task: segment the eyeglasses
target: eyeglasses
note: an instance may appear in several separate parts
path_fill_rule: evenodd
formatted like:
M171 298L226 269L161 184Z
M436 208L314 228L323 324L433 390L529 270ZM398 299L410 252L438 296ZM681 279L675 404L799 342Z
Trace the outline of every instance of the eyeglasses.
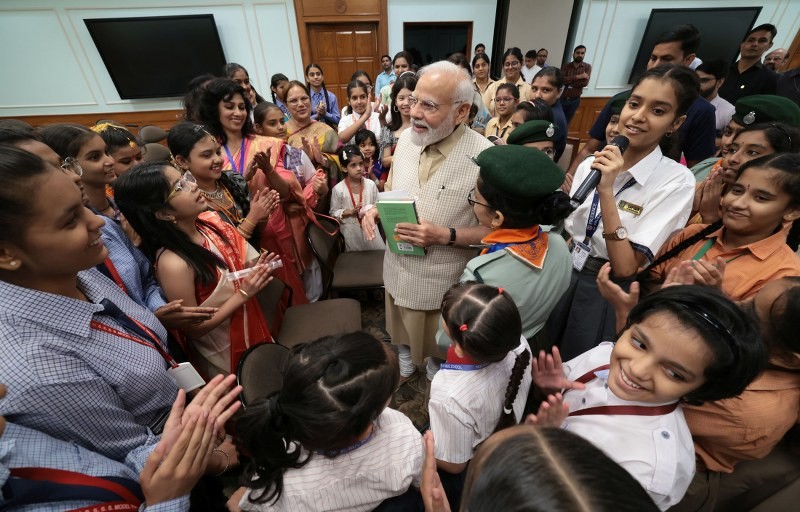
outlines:
M494 102L502 104L509 103L515 101L516 98L512 97L496 97Z
M60 167L63 171L67 172L71 172L75 174L80 177L82 176L83 172L82 168L79 163L77 159L72 157L66 157L63 161Z
M171 192L167 198L166 202L168 202L178 193L184 190L190 189L192 185L196 185L197 182L195 177L189 171L185 171L179 179L175 184Z
M504 62L503 67L505 68L520 67L521 63L520 62L515 60L515 61L508 62Z
M413 96L408 96L408 103L411 109L418 104L419 104L423 111L428 114L432 114L438 111L442 104L438 104L430 100L424 100L420 101L417 97ZM463 103L463 100L459 100L448 104L456 104Z
M540 151L544 152L546 155L552 159L554 157L555 153L554 149L551 147L547 147L543 149L540 149Z
M495 209L490 206L484 203L479 202L474 199L475 189L476 188L472 188L468 194L467 198L468 204L471 206L475 206L473 205L478 204L485 207L491 209Z

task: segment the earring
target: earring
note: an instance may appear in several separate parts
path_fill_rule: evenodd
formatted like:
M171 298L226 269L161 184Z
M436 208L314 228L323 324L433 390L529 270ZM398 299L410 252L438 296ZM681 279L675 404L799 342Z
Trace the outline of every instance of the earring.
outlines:
M12 261L8 264L10 264L10 266L15 267L20 263L17 261Z
M393 105L392 107L392 111L394 112L398 112L398 109L396 105Z
M673 131L669 130L671 131L669 131L664 135L668 138L672 137L673 133Z

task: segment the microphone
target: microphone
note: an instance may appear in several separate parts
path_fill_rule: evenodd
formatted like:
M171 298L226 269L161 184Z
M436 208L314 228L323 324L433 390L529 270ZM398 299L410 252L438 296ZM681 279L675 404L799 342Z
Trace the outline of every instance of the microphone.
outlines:
M570 200L570 204L573 210L577 209L585 200L591 191L595 189L601 178L601 172L593 167L592 168L574 195ZM623 156L629 144L629 139L622 135L618 135L611 140L610 145L617 146Z

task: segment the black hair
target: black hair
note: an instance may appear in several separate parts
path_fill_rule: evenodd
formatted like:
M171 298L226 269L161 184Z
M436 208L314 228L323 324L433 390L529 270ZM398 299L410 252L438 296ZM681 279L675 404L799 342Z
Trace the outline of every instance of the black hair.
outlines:
M785 290L773 303L770 308L768 321L771 327L769 342L785 350L789 350L796 353L800 353L800 339L797 335L800 330L800 276L789 276L782 278L793 282L792 286Z
M248 70L241 65L237 63L231 63L227 63L223 68L223 75L233 80L233 75L240 70L244 72L247 76L249 82L250 76ZM261 103L266 100L260 95L251 82L249 84L251 89L256 97L256 105Z
M385 58L389 59L391 62L391 56L387 54L383 54L385 55L381 55L380 59L381 61Z
M24 130L16 128L12 126L0 126L0 145L4 145L13 146L20 142L35 141L45 143L40 133L35 130Z
M757 377L767 365L767 350L762 341L756 319L737 305L720 291L712 287L697 285L679 285L661 289L641 300L630 312L623 333L634 324L641 323L652 314L668 312L684 327L692 330L702 338L712 354L712 359L704 371L704 383L697 389L690 392L683 398L687 403L696 405L706 401L714 401L737 396ZM673 343L681 343L676 338Z
M53 168L37 155L13 146L0 144L0 182L4 184L0 189L0 240L5 241L18 242L24 232L24 227L33 213L34 202L30 199L35 197L40 184L39 180Z
M761 131L767 140L775 153L796 153L800 152L800 131L796 128L786 124L777 122L761 123L748 125L741 129L734 139L734 142L742 133Z
M490 67L491 65L491 61L489 57L486 53L477 53L473 58L471 64L473 70L476 64L479 60L484 60Z
M180 156L185 159L189 159L190 154L195 145L201 140L209 136L213 138L213 135L207 130L205 126L186 121L177 124L170 129L167 140L167 145L173 157ZM234 207L237 207L242 213L241 217L246 217L250 209L250 203L247 189L237 185L227 172L222 172L218 180L221 185L230 193L235 203Z
M277 99L275 89L281 81L290 81L286 75L279 73L276 74L272 75L270 83L271 94L273 103L277 103Z
M537 53L543 51L547 52L549 56L549 51L545 48L540 48Z
M519 89L514 83L504 82L499 85L496 89L495 94L497 94L501 89L509 91L516 100L520 99Z
M381 414L399 382L399 371L396 357L389 347L369 334L359 331L327 337L293 347L283 371L283 386L280 391L248 408L238 420L238 430L242 442L252 456L244 471L243 482L251 489L250 500L255 503L276 502L282 494L284 472L303 467L313 457L325 456L335 458L369 428Z
M361 77L365 77L367 81L363 80L359 80L371 87L373 86L373 82L370 76L366 71L362 70L357 70L350 76L350 81L357 80Z
M197 113L199 123L205 126L211 134L216 136L222 145L227 144L227 137L219 118L219 104L223 102L232 101L234 95L239 94L242 98L247 112L252 111L252 105L242 86L228 78L217 78L207 83L201 93ZM241 130L243 137L249 137L255 133L253 123L247 114Z
M770 40L773 41L777 34L777 29L774 25L769 23L765 23L757 26L748 31L743 40L744 41L751 35L756 32L763 31L768 31L771 36Z
M411 53L406 51L401 51L396 53L392 60L393 67L397 59L401 58L405 59L410 69L415 63L413 57Z
M39 132L43 139L44 143L51 147L59 156L63 160L69 157L76 158L84 145L93 138L99 135L86 127L81 125L70 123L56 123L39 128Z
M517 47L509 47L504 53L501 60L504 64L507 57L511 56L515 57L521 64L524 61L523 56L521 50Z
M533 49L527 51L524 56L525 58L534 59L536 58L537 54L537 50L533 50Z
M183 119L197 122L197 112L201 94L207 83L216 78L213 74L207 73L194 78L188 83L187 91L182 100L184 110Z
M641 484L626 470L586 439L560 428L536 428L520 425L491 437L477 449L467 471L462 497L461 509L472 512L515 511L580 512L655 512L659 510Z
M515 112L519 112L522 111L524 116L524 122L535 120L545 120L554 123L554 116L551 107L544 101L540 99L536 99L531 101L521 101L515 108Z
M397 96L403 88L407 89L413 92L415 90L417 82L417 78L415 74L411 73L404 73L397 77L391 89L391 102L393 110L393 114L390 120L387 124L388 129L393 132L399 129L402 125L402 117L397 109L396 104Z
M283 116L282 110L274 103L265 101L258 104L254 109L254 124L259 125L263 123L266 117L267 112L273 109L280 110Z
M546 78L551 85L559 90L563 88L564 82L563 74L559 68L554 66L549 66L542 69L533 77L532 81L542 77Z
M674 26L660 34L653 43L653 47L660 44L675 42L679 42L681 46L681 50L684 58L691 54L695 54L701 41L700 32L694 25L688 24Z
M338 152L339 161L343 170L346 168L353 156L359 156L363 158L363 154L358 146L354 144L346 144L341 147Z
M472 70L469 61L464 53L457 52L448 56L446 60L459 66L465 69L471 76L472 74Z
M361 130L356 133L354 139L355 145L359 147L365 140L370 140L376 149L375 157L379 156L380 151L380 147L377 140L376 136L374 132L370 130Z
M353 111L353 110L350 104L350 99L351 91L354 89L360 88L364 89L365 93L369 96L368 84L358 79L355 79L350 81L347 85L346 92L347 101L348 105L345 109L345 115L350 115Z
M327 113L331 113L331 103L329 100L328 92L324 81L323 79L321 86L325 100L326 110ZM315 63L310 63L305 67L304 74L307 78L309 72L311 68L317 68L323 76L324 73L320 65ZM305 83L310 90L311 87L309 82Z
M529 228L536 225L554 225L568 217L572 210L569 196L560 190L551 192L533 200L529 197L515 197L501 193L485 182L479 177L476 184L479 191L490 207L501 212L504 217L503 227L510 229Z
M676 113L676 119L681 116L686 114L689 108L699 95L699 79L696 73L691 69L685 66L676 64L664 64L645 71L632 87L632 92L646 79L654 79L662 81L670 80L678 102Z
M288 86L286 89L286 98L288 102L288 95L290 91L294 88L298 87L302 89L302 90L310 100L310 92L307 86L303 82L296 80L290 80ZM308 115L310 116L313 111L312 108ZM288 103L287 104L288 109Z
M463 282L452 286L444 295L442 302L442 317L452 340L457 343L463 351L479 363L492 363L501 361L520 346L522 327L520 314L511 296L505 291L496 287L474 282ZM517 354L510 376L503 402L503 412L497 424L495 431L508 427L516 423L512 408L525 372L530 362L531 356L530 350L526 349Z
M577 46L573 49L573 53L578 50L580 49L584 49L585 51L586 47L582 44Z
M726 62L720 59L716 59L718 60L706 61L697 66L696 71L703 72L713 76L717 81L727 77L730 67Z
M17 119L9 118L11 119L0 119L0 129L12 129L25 132L32 132L36 129L27 122Z
M165 162L150 162L137 165L119 177L113 184L115 199L120 210L142 240L141 249L153 263L156 259L156 254L159 249L164 248L173 251L191 267L200 283L206 285L216 281L216 267L227 268L227 264L210 251L199 245L192 242L188 236L171 222L157 218L156 213L166 208L171 189L170 184L164 174L164 169L170 165ZM195 222L202 224L213 230L217 229L198 218ZM220 237L225 238L225 234L219 233Z
M482 43L478 43L475 47L474 49L477 50L479 48L484 48L485 50L485 45Z
M124 127L116 124L108 123L102 123L94 126L91 130L101 136L105 142L107 147L107 151L111 153L123 147L130 147L132 143L140 147L144 144L128 130Z

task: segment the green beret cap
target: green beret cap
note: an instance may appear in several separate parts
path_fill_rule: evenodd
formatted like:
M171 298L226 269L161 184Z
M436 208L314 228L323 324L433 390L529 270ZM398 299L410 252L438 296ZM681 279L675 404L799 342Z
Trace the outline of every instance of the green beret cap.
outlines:
M627 91L617 95L613 97L610 103L611 114L616 115L620 114L625 104L630 97L631 91Z
M501 194L520 199L537 198L551 193L557 190L565 180L565 172L543 152L538 149L519 145L499 145L488 148L479 154L474 160L480 168L479 174L483 182L491 187Z
M752 95L741 98L737 101L735 107L735 113L732 118L736 122L744 126L748 126L756 123L775 122L779 122L794 126L800 125L800 107L790 99L781 96L773 95Z
M552 123L545 120L533 120L525 123L514 129L507 139L507 143L513 145L522 145L527 143L545 141L554 141L558 128Z

